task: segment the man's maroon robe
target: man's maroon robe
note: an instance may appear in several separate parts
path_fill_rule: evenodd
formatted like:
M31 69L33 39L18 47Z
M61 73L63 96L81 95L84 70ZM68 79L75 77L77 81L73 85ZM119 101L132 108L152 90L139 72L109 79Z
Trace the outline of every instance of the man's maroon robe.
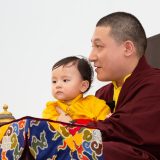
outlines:
M151 68L147 63L144 57L142 57L139 62L137 66L129 78L125 82L122 88L120 93L115 111L112 116L104 121L100 121L94 124L101 130L103 135L104 146L104 150L105 160L149 160L151 159L156 160L160 160L160 70ZM112 83L111 83L101 88L96 92L96 96L106 101L107 104L113 101L113 87Z

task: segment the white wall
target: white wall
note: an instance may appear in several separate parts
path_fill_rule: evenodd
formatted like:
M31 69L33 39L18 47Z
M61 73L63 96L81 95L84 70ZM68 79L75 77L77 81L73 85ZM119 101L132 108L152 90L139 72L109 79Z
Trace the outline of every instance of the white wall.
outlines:
M52 64L61 58L72 55L81 55L88 56L91 48L90 40L96 23L98 19L105 15L115 11L127 11L137 16L142 23L146 31L147 37L160 33L160 24L158 18L160 14L160 9L157 0L148 1L144 0L68 0L0 0L0 111L2 111L2 105L6 103L9 105L9 109L17 119L26 115L41 117L41 113L45 105L46 101L53 99L50 92L50 75ZM95 81L89 93L94 94L95 90L104 84Z

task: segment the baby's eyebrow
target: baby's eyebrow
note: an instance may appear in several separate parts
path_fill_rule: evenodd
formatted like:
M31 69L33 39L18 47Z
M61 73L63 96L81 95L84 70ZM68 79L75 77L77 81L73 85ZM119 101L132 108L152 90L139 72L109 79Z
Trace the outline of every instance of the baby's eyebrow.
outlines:
M70 78L70 76L62 76L62 78Z
M52 79L56 79L56 77L54 76L52 76Z

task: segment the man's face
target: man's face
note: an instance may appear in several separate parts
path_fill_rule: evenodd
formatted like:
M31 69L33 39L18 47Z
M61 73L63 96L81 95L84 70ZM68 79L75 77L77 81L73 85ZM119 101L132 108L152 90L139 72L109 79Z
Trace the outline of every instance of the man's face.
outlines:
M110 34L110 27L96 27L96 28L91 41L92 43L92 48L91 52L89 56L89 60L94 63L95 70L97 74L97 79L101 81L117 81L121 80L122 77L124 64L123 65L124 59L124 49L123 43L119 44L121 43L116 42L112 36Z

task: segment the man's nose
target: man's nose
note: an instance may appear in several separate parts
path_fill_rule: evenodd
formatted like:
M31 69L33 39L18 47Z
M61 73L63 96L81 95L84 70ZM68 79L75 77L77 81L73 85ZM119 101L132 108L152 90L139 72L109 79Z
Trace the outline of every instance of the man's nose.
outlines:
M93 62L94 60L95 62L96 57L94 53L93 49L92 49L89 55L89 61Z

